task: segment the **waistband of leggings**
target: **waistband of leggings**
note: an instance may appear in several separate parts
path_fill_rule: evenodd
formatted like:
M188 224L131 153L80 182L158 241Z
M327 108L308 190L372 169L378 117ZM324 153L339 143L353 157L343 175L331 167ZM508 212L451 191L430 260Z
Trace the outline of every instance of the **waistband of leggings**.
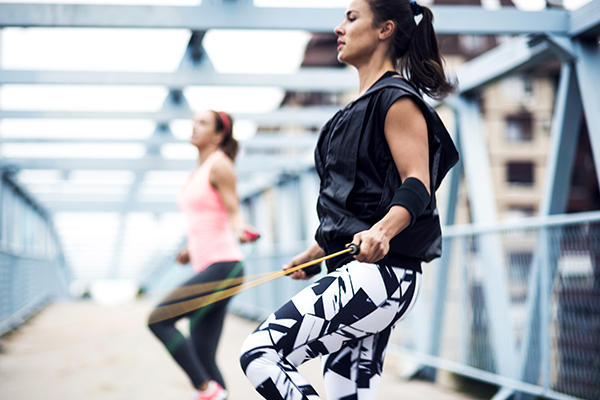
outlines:
M384 258L376 262L375 264L396 267L417 272L422 273L421 260L404 256L394 253L388 253ZM347 253L340 256L327 260L326 263L328 272L331 272L345 265L354 260L353 256ZM328 255L345 249L347 244L351 242L351 240L339 240L341 241L331 242L325 246L324 250Z

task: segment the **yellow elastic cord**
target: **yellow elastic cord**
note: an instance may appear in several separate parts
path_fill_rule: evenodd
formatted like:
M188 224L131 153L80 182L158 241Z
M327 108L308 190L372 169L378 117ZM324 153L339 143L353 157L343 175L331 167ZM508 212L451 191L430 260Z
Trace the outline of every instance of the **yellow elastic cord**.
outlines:
M167 305L156 308L150 317L149 323L152 324L181 315L188 313L232 296L236 294L263 284L307 267L338 256L347 253L357 254L358 250L358 246L352 246L343 250L288 269L264 274L255 275L247 278L241 277L183 287L177 290L164 301L171 301L201 293L212 292L208 294L195 298L177 303Z

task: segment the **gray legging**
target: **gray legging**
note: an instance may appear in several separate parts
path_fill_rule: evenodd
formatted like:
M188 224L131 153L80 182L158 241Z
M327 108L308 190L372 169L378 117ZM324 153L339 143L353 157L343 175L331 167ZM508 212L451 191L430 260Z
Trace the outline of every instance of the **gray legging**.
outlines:
M226 313L226 310L230 297L194 311L155 323L149 324L150 330L160 339L177 363L181 366L196 388L209 380L213 380L219 383L222 387L226 387L225 383L216 363L216 353ZM180 287L224 280L228 278L243 276L243 269L238 261L214 263L184 283ZM174 325L180 318L190 318L190 335L187 340ZM160 306L174 303L174 302L158 304ZM190 300L189 296L178 301Z

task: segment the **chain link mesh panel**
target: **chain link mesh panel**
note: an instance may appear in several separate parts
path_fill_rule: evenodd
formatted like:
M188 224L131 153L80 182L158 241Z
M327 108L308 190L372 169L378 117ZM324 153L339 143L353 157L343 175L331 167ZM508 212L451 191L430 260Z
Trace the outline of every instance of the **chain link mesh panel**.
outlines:
M422 364L427 364L429 355L483 372L476 377L481 379L486 371L498 377L529 385L530 392L557 398L563 395L584 399L600 399L600 223L597 217L588 221L556 223L549 225L499 227L464 233L457 232L444 236L444 258L424 266L423 285L419 305L397 329L392 341L412 354L423 354ZM447 275L445 297L436 280L445 267ZM439 331L435 332L436 320L444 321ZM443 305L436 309L435 303Z

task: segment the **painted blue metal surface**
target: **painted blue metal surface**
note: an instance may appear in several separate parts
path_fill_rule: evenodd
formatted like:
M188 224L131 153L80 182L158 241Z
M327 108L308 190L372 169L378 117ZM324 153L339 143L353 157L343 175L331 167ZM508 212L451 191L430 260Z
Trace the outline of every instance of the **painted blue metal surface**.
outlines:
M146 72L100 72L78 71L40 71L18 70L0 70L0 84L83 84L106 85L160 85L172 88L181 88L191 86L224 86L257 87L265 86L279 87L285 90L298 91L310 91L343 92L354 90L358 87L358 76L355 70L332 68L305 68L291 74L224 74L202 68L196 69L181 70L170 73Z
M0 26L45 27L167 28L179 28L203 31L211 29L265 29L306 30L314 32L331 32L343 18L345 8L276 8L237 4L233 2L218 5L186 6L127 6L105 5L32 4L0 4ZM564 10L546 10L538 12L526 12L508 7L497 10L488 10L475 6L432 6L436 18L435 27L438 34L524 34L541 32L558 33L567 33L569 28L569 13Z
M460 95L455 102L458 115L458 141L467 187L471 209L471 218L474 223L491 223L498 220L491 172L488 151L485 139L484 128L481 114L477 102L473 99Z
M461 66L457 71L459 83L459 90L461 94L465 94L488 85L517 72L525 70L546 61L550 60L554 55L546 42L539 42L532 46L529 43L529 39L525 37L517 37L506 42L470 61Z
M574 45L576 52L577 60L575 64L584 111L586 121L595 165L598 172L600 164L600 91L597 89L600 88L600 49L598 43L598 38L592 39L583 39L574 41ZM600 174L597 174L598 179L600 183Z
M592 38L598 37L600 34L600 0L592 0L592 1L578 9L575 10L570 13L569 22L569 36L573 37Z
M569 64L562 64L561 73L555 104L554 116L551 129L551 140L549 149L545 182L539 214L543 216L565 212L571 174L581 121L582 105L574 67Z

